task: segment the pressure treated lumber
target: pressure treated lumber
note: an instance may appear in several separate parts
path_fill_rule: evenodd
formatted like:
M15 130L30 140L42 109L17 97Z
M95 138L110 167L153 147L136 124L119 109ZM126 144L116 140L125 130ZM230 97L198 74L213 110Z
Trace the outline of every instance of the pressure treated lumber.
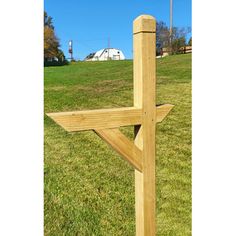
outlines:
M172 109L175 106L170 104L169 104L166 104L162 105L157 105L156 108L156 123L162 122L164 119Z
M98 110L80 111L70 112L54 113L46 114L49 116L57 123L62 126L65 130L70 131L78 131L95 129L114 128L131 125L139 124L141 119L141 110L133 107L124 107L126 108L103 109Z
M142 109L143 115L142 126L135 126L135 143L142 151L142 156L143 168L142 172L135 170L135 200L136 222L136 236L155 236L155 203L156 199L155 192L155 140L156 108L155 104L156 102L156 37L156 20L151 16L143 15L134 20L133 24L134 60L134 106L141 109Z
M137 125L142 123L142 109L137 108L133 107L128 107L124 108L105 109L95 110L75 111L69 112L47 113L47 115L53 119L53 120L67 131L71 132L78 131L98 129L113 128L132 125ZM156 107L156 122L161 122L167 115L174 106L170 104L163 104L165 105L160 105Z
M46 114L50 117L58 124L66 130L70 132L88 130L93 130L116 151L135 168L135 203L136 225L136 236L156 236L155 204L156 200L155 189L155 162L156 130L155 125L163 120L174 106L170 104L160 105L156 106L156 21L152 16L146 15L141 15L133 22L134 62L133 60L134 92L134 107L129 107L94 110L51 113ZM133 125L135 135L134 142L130 141L119 129L119 127Z
M135 146L133 142L128 139L119 129L104 129L100 130L96 129L95 132L104 140L126 160L136 169L140 171L142 171L142 162L141 157L142 159L142 153L140 149L136 146Z

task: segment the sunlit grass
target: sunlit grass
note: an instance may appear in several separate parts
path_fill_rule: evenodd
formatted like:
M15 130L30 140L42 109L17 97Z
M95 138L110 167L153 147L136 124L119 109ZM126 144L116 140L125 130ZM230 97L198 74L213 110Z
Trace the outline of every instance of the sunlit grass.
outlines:
M128 236L135 235L134 188L134 170L97 136L91 131L80 132L71 134L66 132L45 115L45 154L44 158L45 212L45 235L82 235L86 236L95 235L104 235L113 236L117 235ZM156 155L157 226L158 235L174 235L179 236L191 235L191 55L180 55L157 59L157 103L170 103L176 106L164 121L157 126ZM79 62L72 65L60 67L45 67L45 113L50 112L128 106L132 106L133 100L132 61L112 61L108 62ZM129 137L133 136L132 126L121 130Z

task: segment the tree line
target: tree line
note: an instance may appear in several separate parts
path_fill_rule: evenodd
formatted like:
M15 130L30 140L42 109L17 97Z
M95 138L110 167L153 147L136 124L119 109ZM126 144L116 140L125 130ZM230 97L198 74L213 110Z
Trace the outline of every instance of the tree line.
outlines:
M156 45L157 47L157 55L161 55L163 48L166 48L171 54L175 54L179 52L180 48L188 45L192 47L192 36L188 42L186 42L186 35L191 32L191 28L183 28L173 27L171 37L170 39L170 32L165 22L159 21L157 24ZM55 61L59 63L66 62L65 56L63 52L60 48L60 43L58 38L55 33L54 25L53 24L52 17L48 15L46 11L44 11L44 63Z
M190 38L188 42L186 42L186 38L187 34L191 32L191 28L190 27L186 28L182 27L182 28L177 27L173 27L172 30L172 34L170 34L170 31L165 22L161 21L160 20L157 24L156 44L157 48L157 55L160 55L163 48L167 48L170 53L171 51L171 54L175 54L179 52L180 48L186 46L192 46L192 37Z

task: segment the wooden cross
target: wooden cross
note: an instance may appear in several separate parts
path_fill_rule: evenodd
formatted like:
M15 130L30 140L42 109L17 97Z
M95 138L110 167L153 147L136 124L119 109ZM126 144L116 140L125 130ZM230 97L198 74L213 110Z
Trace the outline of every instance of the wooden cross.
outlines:
M155 193L155 149L156 123L163 120L174 106L169 104L156 106L156 21L154 17L147 15L142 15L134 20L133 25L134 57L133 62L134 70L134 107L128 107L109 109L52 113L46 114L66 130L70 132L88 130L93 130L135 168L135 192L136 232L137 236L155 236L155 204L156 200ZM119 129L120 127L134 125L135 138L134 142L128 139Z

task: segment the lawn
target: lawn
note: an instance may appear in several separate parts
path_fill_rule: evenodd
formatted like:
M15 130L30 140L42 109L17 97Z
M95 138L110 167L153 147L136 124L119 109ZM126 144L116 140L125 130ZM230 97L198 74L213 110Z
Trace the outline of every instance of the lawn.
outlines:
M58 126L49 118L45 116L44 161L44 231L46 236L74 235L83 236L102 235L113 236L130 236L135 235L134 186L134 169L125 161L92 131L87 131L75 133L68 133ZM163 122L157 125L156 154L156 178L157 208L156 215L158 236L191 236L191 54L165 57L157 60L157 103L166 103L175 104L174 108ZM88 62L79 62L66 66L45 68L44 97L45 113L50 112L131 106L133 102L133 84L132 71L133 61ZM133 127L121 128L128 137L133 138Z

